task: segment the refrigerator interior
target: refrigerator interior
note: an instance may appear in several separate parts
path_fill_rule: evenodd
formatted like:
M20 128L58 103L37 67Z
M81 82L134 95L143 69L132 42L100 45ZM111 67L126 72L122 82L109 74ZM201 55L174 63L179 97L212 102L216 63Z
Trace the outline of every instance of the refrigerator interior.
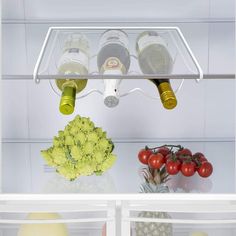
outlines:
M234 76L235 46L234 0L214 1L209 0L191 1L182 0L175 3L171 1L157 1L151 0L147 2L121 1L115 4L110 1L103 0L96 4L91 0L79 4L78 1L61 1L17 0L11 1L3 0L2 5L2 109L1 118L2 122L1 189L2 193L139 193L141 180L139 174L140 164L137 158L138 151L148 145L152 147L167 144L179 144L196 152L203 152L213 165L214 171L211 177L206 179L199 177L196 173L192 178L187 178L180 175L174 176L168 184L172 192L203 193L235 193L236 184L235 139L235 79L227 79ZM33 70L49 26L141 26L170 26L179 27L202 68L205 76L212 75L212 79L204 79L199 83L192 79L186 79L181 90L177 93L178 105L174 110L168 111L163 108L160 101L148 98L139 93L135 93L121 98L118 106L112 109L105 107L101 94L91 94L84 98L77 100L74 113L69 116L63 116L58 109L60 97L53 92L48 79L42 79L38 85L33 82ZM114 152L117 156L117 160L113 167L102 176L81 177L72 182L65 179L52 168L47 166L39 152L51 146L53 137L71 121L77 114L90 118L98 127L102 127L112 139L115 145ZM153 84L146 80L123 79L120 88L121 93L125 93L134 88L140 87L149 95L155 97L157 93ZM103 88L103 80L89 80L86 89ZM180 80L174 79L170 81L175 89L179 86Z
M196 234L209 236L218 235L234 236L236 231L235 223L236 219L236 210L234 201L213 199L203 200L196 200L196 198L186 200L174 199L154 201L126 200L125 197L122 201L102 200L75 200L68 201L62 200L30 200L25 198L24 200L16 200L1 201L0 218L0 231L2 236L13 236L18 235L22 236L27 234L34 235L39 232L52 235L81 235L86 236L109 235L136 235L139 230L144 230L148 233L155 228L157 230L174 236L182 235L187 236ZM166 233L170 230L172 234Z

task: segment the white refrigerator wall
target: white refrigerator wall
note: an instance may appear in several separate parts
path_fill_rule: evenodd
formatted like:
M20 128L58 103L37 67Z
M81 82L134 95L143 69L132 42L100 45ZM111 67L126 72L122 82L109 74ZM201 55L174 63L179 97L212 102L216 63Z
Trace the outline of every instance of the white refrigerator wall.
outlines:
M57 19L72 20L76 19L85 20L89 20L91 21L96 19L107 20L118 20L123 21L138 20L147 21L155 19L160 19L164 20L173 19L193 19L216 18L234 17L234 0L197 0L193 1L185 0L181 0L177 1L169 0L164 1L160 0L145 0L147 1L125 0L114 1L106 0L101 0L95 4L94 0L81 1L73 0L68 1L64 0L49 0L45 1L37 0L2 0L3 12L3 19L26 19L30 20L39 19L49 19L53 20Z

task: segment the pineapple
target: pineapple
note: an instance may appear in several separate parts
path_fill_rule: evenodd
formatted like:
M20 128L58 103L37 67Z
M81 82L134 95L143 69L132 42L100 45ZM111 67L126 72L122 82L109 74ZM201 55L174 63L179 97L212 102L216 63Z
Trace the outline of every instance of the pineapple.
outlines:
M153 169L148 167L146 168L141 169L141 173L142 177L144 177L145 182L141 184L141 193L167 193L169 192L169 188L165 184L168 180L168 175L164 166L161 170ZM136 222L135 224L135 228L136 236L172 236L172 226L171 224L163 223L159 223L149 222L151 223L143 222ZM138 217L153 218L171 218L167 213L163 212L148 212L147 211L139 213Z

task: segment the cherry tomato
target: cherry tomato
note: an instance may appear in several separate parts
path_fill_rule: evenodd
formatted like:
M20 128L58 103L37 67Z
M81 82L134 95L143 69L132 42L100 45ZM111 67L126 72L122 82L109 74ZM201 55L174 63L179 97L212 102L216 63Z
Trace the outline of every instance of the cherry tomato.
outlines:
M153 154L151 150L142 149L138 154L139 161L144 164L148 165L148 161L149 157Z
M188 149L184 148L185 149L182 149L176 152L176 155L179 156L192 156L192 152Z
M177 156L179 161L182 163L188 160L189 159L188 156Z
M167 162L166 167L167 173L169 173L171 175L176 175L179 171L181 166L181 162L178 160L174 161L176 160L171 160L171 159Z
M164 157L168 155L170 152L169 148L165 147L160 147L162 148L159 148L157 152L162 154Z
M213 167L211 163L207 161L206 161L204 162L203 162L197 171L198 171L198 173L200 176L205 178L210 176L211 175L213 171Z
M203 162L207 161L207 158L204 156L205 155L199 152L198 152L193 155L194 160L195 158L200 162L202 163Z
M186 161L188 162L183 162L181 166L181 171L183 175L188 177L193 176L196 170L195 171L196 165L195 163L191 161Z
M164 163L164 156L160 153L155 153L157 154L152 154L149 159L148 162L149 167L155 169L160 169Z
M170 153L165 156L164 157L164 163L167 163L171 158L172 160L173 155L174 154Z

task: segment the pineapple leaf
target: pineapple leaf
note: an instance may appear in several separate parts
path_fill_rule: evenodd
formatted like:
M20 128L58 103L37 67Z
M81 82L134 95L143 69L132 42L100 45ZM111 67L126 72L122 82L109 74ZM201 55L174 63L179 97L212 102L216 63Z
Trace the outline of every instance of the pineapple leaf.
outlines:
M169 174L165 173L165 174L161 176L162 181L163 180L170 176Z
M154 176L154 180L155 184L161 184L162 180L160 174L158 173Z
M160 184L159 185L147 183L142 183L140 187L141 194L142 193L165 193L169 192L168 186L167 186Z
M164 180L164 183L168 182L171 178L168 178Z
M160 171L161 176L166 173L166 170L165 165Z
M142 193L153 193L154 191L150 184L148 183L145 184L144 182L143 185L142 183L140 189Z

